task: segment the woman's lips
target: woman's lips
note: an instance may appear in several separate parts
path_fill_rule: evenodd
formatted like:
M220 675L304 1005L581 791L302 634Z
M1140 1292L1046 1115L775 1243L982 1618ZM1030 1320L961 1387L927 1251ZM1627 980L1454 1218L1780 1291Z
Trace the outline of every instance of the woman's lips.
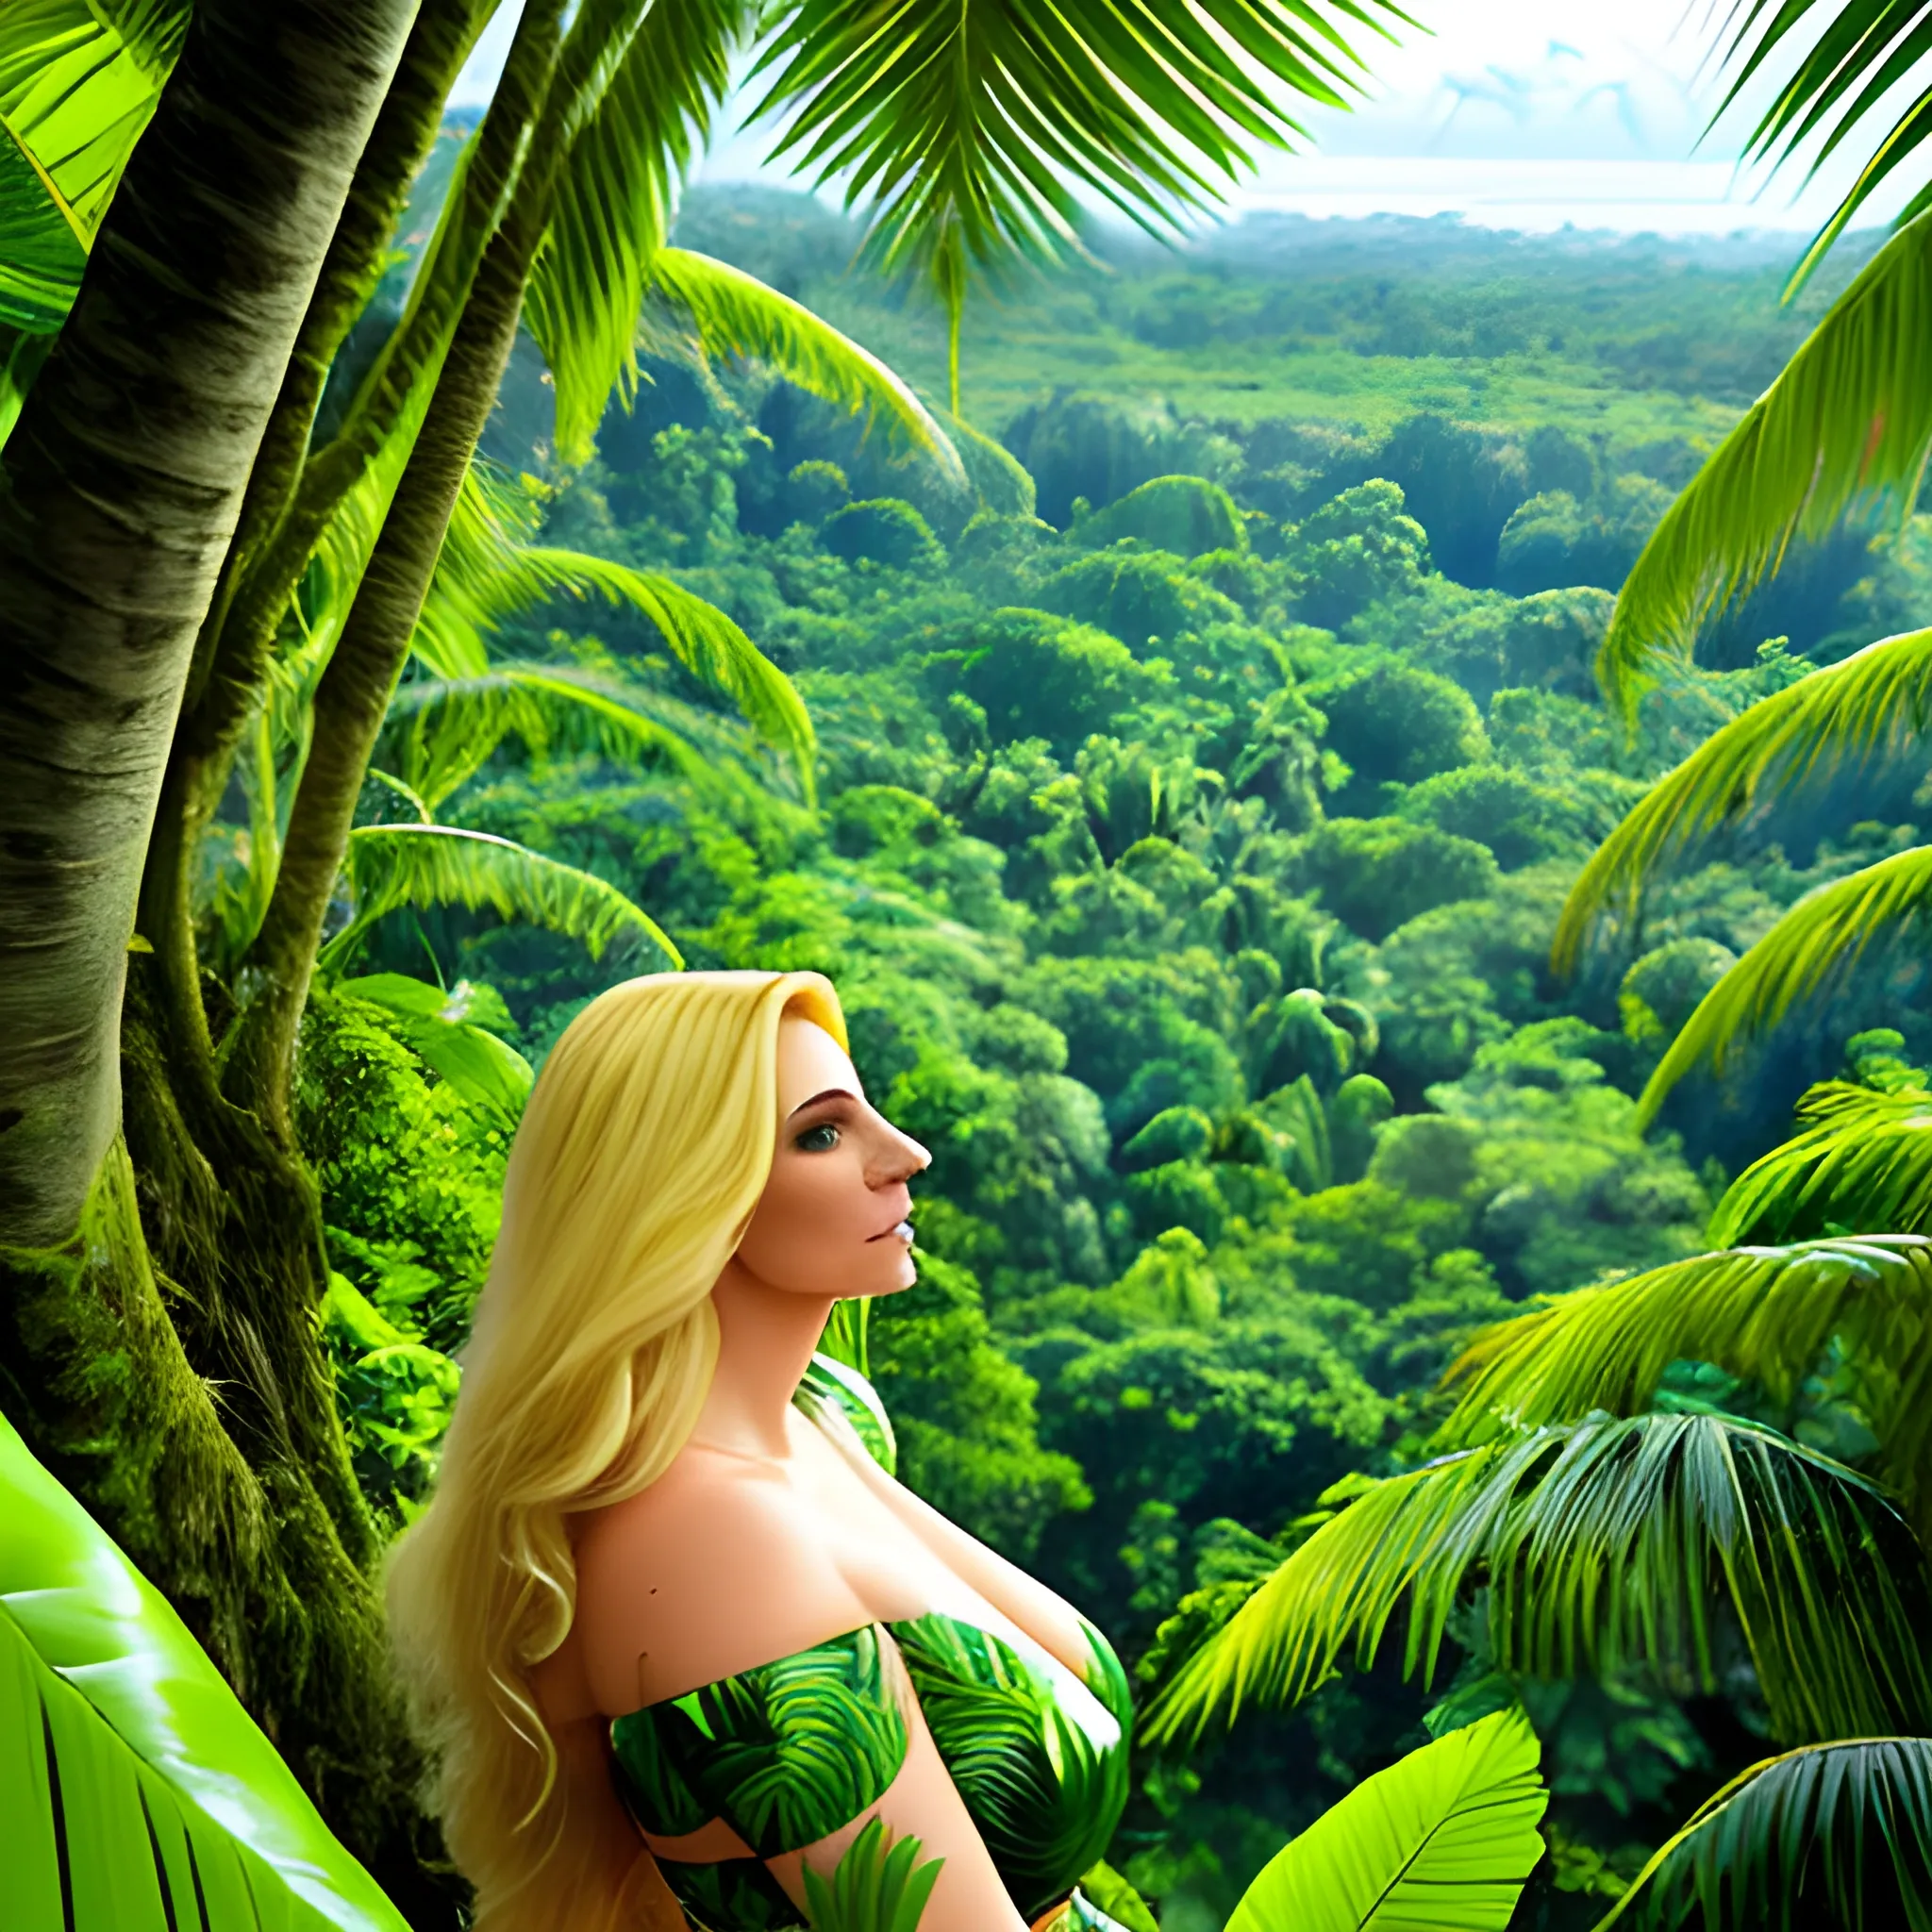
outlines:
M909 1245L914 1238L914 1230L909 1220L902 1220L891 1227L868 1239L868 1244L886 1240L897 1240Z

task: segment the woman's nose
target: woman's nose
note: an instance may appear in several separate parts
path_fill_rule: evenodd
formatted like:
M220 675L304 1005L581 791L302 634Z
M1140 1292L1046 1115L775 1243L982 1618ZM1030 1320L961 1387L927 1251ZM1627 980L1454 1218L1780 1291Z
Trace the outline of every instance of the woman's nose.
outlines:
M889 1185L906 1180L928 1167L932 1161L930 1152L920 1142L887 1124L886 1140L876 1165L875 1185Z

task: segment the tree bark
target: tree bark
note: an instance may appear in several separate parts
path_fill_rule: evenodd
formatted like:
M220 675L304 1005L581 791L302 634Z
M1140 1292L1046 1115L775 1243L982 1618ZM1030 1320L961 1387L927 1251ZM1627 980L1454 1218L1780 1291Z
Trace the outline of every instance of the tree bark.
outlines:
M475 42L480 12L476 0L424 0L352 182L254 463L218 596L201 630L185 696L175 757L188 753L211 774L211 789L217 787L260 682L272 635L238 637L224 623L235 581L267 544L286 513L307 455L312 426L333 360L381 277L388 247L415 180L441 129L447 95Z
M144 851L192 652L236 524L248 476L348 188L415 12L415 0L199 0L182 55L99 234L76 304L0 459L0 1242L50 1249L71 1237L118 1123L118 1020Z
M439 378L442 341L453 327L525 156L532 123L557 54L562 7L546 2L525 8L502 76L468 156L451 231L456 244L424 264L419 304L406 316L376 367L374 391L358 401L335 439L308 456L265 540L238 559L232 608L224 614L225 652L238 658L258 658L270 648L287 607L332 519L402 419L413 390Z
M561 0L530 0L491 110L523 98L531 155L500 226L487 246L441 368L431 402L314 702L313 740L293 803L274 893L248 961L255 991L229 1044L223 1085L226 1097L285 1131L299 1025L329 904L375 741L430 585L454 507L494 402L517 333L525 287L547 220L552 187L563 161L563 125L571 79L556 54ZM527 32L533 58L518 60ZM540 44L550 50L541 65L534 57Z

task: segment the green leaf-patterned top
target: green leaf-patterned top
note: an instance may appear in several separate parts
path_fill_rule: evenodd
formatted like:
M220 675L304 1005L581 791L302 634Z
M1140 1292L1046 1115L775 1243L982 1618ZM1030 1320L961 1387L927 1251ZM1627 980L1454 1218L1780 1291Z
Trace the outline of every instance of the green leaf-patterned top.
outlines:
M1125 1674L1104 1636L1082 1620L1090 1655L1077 1674L1023 1634L998 1635L958 1616L932 1612L914 1620L865 1625L790 1656L616 1719L609 1726L616 1786L640 1827L657 1837L680 1837L722 1817L757 1855L706 1865L660 1859L667 1881L703 1932L776 1932L807 1923L760 1861L813 1844L860 1815L885 1793L907 1757L908 1728L894 1652L954 1780L1017 1907L1029 1921L1070 1893L1076 1880L1103 1857L1125 1802L1131 1697ZM871 1387L849 1369L822 1394L843 1409Z

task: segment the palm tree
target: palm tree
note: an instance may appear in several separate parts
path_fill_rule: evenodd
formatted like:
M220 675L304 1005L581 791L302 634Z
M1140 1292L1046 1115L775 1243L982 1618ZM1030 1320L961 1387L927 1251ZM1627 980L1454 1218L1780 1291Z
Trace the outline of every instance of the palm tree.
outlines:
M1910 512L1932 446L1932 372L1922 348L1932 302L1932 184L1923 180L1932 94L1922 93L1887 125L1887 98L1917 60L1924 29L1915 8L1840 0L1751 0L1729 16L1727 108L1747 84L1816 36L1751 134L1749 155L1780 165L1808 154L1809 166L1867 145L1871 156L1790 278L1793 294L1874 192L1903 178L1914 188L1890 239L1850 283L1773 385L1741 419L1667 512L1624 585L1597 662L1605 691L1628 718L1656 677L1690 661L1702 625L1777 571L1793 539L1822 537L1848 513ZM1695 842L1749 823L1772 797L1789 798L1846 770L1913 752L1926 728L1932 631L1887 639L1751 708L1663 779L1604 844L1574 887L1557 935L1557 964L1572 968L1600 920L1635 917L1648 883ZM1875 942L1917 920L1932 892L1932 851L1917 847L1857 873L1798 903L1718 984L1672 1043L1642 1098L1648 1115L1696 1064L1717 1064Z
M383 1686L371 1574L379 1541L352 1477L314 1325L328 1276L317 1199L288 1110L300 1017L341 895L362 923L396 894L474 898L649 941L647 913L435 821L434 792L506 729L671 759L716 722L670 717L648 694L491 655L491 611L559 590L625 600L809 787L809 724L748 639L670 584L492 540L473 455L519 326L536 338L556 386L558 455L579 459L611 395L629 387L641 307L661 303L710 354L761 356L819 395L874 413L930 462L958 461L933 417L863 352L746 276L667 245L679 182L721 111L734 55L763 31L764 98L796 163L868 202L875 258L924 275L946 306L955 351L969 276L1075 248L1082 191L1157 226L1203 203L1254 142L1288 140L1294 100L1338 101L1357 70L1342 29L1400 20L1387 0L1076 0L749 5L749 0L527 0L494 98L463 159L401 319L325 440L314 433L322 390L386 264L389 241L458 70L497 0L16 0L0 27L0 1356L8 1414L175 1602L349 1842L419 1924L448 1916L418 1863L415 1770ZM196 896L196 858L236 776L252 800L248 873L219 904ZM379 745L402 814L358 831L354 819Z

